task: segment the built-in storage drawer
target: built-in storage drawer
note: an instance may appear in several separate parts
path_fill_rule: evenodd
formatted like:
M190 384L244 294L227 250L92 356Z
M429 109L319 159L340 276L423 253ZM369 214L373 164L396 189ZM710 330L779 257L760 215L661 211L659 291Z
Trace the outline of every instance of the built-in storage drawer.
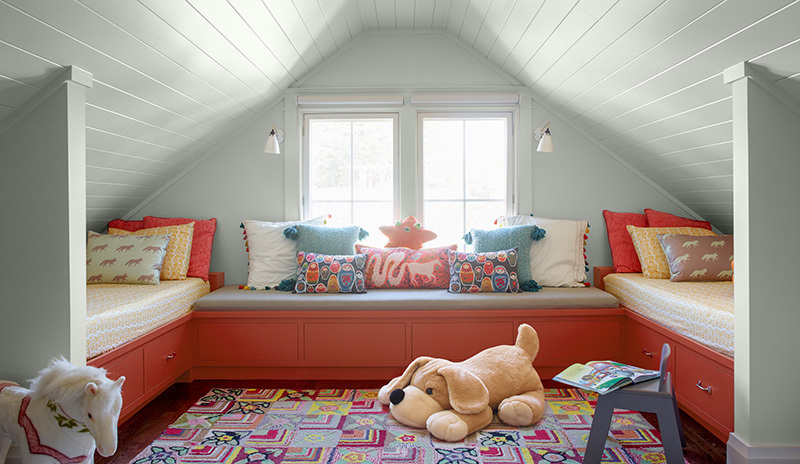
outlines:
M144 395L144 358L143 351L139 349L122 358L117 360L112 364L103 367L108 371L108 377L113 380L117 379L121 376L127 377L122 388L123 407L131 406L135 402Z
M636 322L628 320L625 354L625 361L629 364L648 369L658 370L660 367L660 361L662 349L664 343L670 343L671 347L671 353L668 363L668 371L674 373L676 345L665 337Z
M149 391L170 376L175 376L190 366L191 360L190 330L187 324L165 334L144 347L145 383L145 390Z
M549 363L570 365L570 363L609 359L622 359L622 319L615 320L586 320L538 321L531 324L538 333L540 344L539 353L533 365L545 365Z
M514 344L516 336L516 325L512 322L477 322L421 322L412 324L412 344L413 348L412 357L427 356L447 359L453 361L462 361L487 348L498 345Z
M299 359L298 349L299 343L298 324L293 322L289 323L275 323L243 320L239 321L208 321L200 320L198 324L198 359L201 363L207 361L255 362L278 361L295 361Z
M400 365L405 362L406 349L405 323L397 322L378 323L360 322L345 323L327 322L309 322L304 324L304 360L306 364L335 362L339 365L350 365L355 366L373 363L396 363Z
M697 356L691 351L678 345L676 360L676 371L675 388L679 401L687 402L707 415L704 419L710 421L715 421L732 432L734 423L733 410L733 376Z

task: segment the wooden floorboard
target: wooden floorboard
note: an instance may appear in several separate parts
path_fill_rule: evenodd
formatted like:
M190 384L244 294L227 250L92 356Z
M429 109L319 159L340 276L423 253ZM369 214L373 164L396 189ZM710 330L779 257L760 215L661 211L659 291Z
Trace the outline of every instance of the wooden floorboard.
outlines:
M212 388L280 388L303 389L338 388L379 388L386 382L380 381L318 381L256 380L200 380L189 383L182 383L174 385L156 398L127 421L119 426L119 443L118 450L112 457L106 458L95 455L95 462L99 464L117 464L128 463L159 436L167 427L175 421L191 406ZM726 445L689 416L681 411L681 419L686 437L687 446L684 450L686 461L692 464L726 463ZM565 388L561 383L547 380L545 386L551 388ZM643 413L650 423L657 426L657 420L655 414Z

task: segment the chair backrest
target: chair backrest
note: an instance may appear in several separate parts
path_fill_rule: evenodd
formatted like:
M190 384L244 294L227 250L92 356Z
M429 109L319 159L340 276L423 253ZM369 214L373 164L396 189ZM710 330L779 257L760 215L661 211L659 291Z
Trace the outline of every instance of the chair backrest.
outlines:
M668 390L669 380L667 369L668 361L671 351L670 345L667 343L663 343L660 364L660 369L659 392L665 392Z

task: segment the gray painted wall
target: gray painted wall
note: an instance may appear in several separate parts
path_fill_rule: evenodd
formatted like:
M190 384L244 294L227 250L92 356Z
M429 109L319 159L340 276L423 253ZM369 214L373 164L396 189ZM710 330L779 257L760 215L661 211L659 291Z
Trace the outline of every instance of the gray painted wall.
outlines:
M281 126L283 105L279 104L220 147L202 163L131 217L137 219L145 215L216 217L219 222L212 258L212 271L225 271L228 284L246 283L247 261L238 225L243 219L284 220L285 185L294 188L284 178L284 162L297 162L300 134L287 133L286 151L280 156L262 154L262 150L269 129L275 121ZM523 171L519 190L529 196L519 200L521 214L533 213L546 217L588 220L592 226L588 246L589 265L610 265L611 261L602 213L603 209L640 212L647 207L685 215L681 206L667 197L600 148L591 140L534 102L533 117L522 115L529 125L539 126L550 120L556 147L556 153L531 153L530 128L521 128L519 165ZM514 81L492 65L446 36L422 34L394 34L357 41L337 58L309 75L298 92L321 92L342 93L369 90L377 93L386 89L384 69L392 69L392 82L418 84L425 89L452 89L467 88L480 94L474 76L480 76L480 83L493 90L502 85L507 87ZM401 149L401 159L407 160L416 156L416 143L405 143ZM396 52L392 55L372 53L387 46ZM422 65L414 58L424 51L426 59ZM352 79L342 78L345 68Z
M0 128L0 196L3 200L0 227L0 253L3 263L0 279L0 292L3 296L0 306L0 338L3 342L0 354L0 378L13 380L23 384L47 364L52 357L62 355L79 366L85 363L85 316L86 312L85 263L85 86L71 81L64 81L71 70L66 73L10 116Z

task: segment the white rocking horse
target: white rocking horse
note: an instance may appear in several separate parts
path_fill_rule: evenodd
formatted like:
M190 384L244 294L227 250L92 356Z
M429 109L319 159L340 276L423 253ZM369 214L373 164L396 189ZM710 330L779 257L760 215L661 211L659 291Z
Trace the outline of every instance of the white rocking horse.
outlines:
M88 366L79 368L62 358L54 360L31 381L31 390L26 389L13 382L0 381L0 463L3 463L12 441L18 443L23 464L73 464L94 462L95 449L104 457L113 455L117 448L117 424L122 403L121 388L125 378L121 377L115 381L108 379L105 370Z

